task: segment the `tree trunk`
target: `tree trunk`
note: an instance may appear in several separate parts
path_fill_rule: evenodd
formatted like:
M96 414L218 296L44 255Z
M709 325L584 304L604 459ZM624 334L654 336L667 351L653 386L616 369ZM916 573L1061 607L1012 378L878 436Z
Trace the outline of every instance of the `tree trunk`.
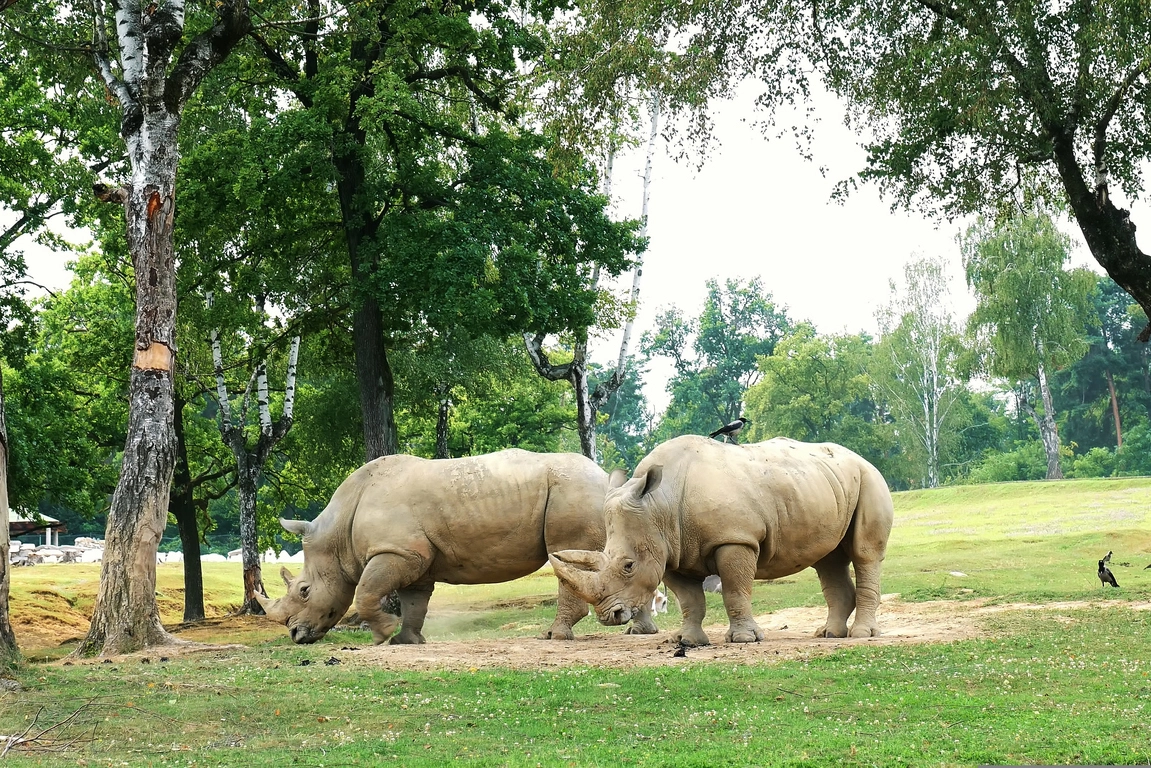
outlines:
M1131 222L1129 211L1118 208L1109 200L1105 175L1098 186L1094 188L1087 183L1078 160L1075 143L1076 137L1066 130L1053 130L1055 164L1064 186L1073 216L1078 224L1091 254L1113 280L1129 294L1151 318L1151 257L1140 250L1135 237L1136 226ZM1138 340L1146 343L1151 337L1151 323L1139 333Z
M1115 427L1117 442L1117 449L1121 449L1123 444L1120 417L1115 387L1114 386L1112 374L1108 368L1105 372L1109 389L1112 412Z
M244 593L244 601L237 613L245 614L264 615L264 611L256 599L257 593L266 597L266 592L263 585L257 526L258 469L245 461L244 465L237 468L239 501L239 513Z
M257 402L259 433L254 448L249 450L244 431L251 391L246 392L239 416L234 421L225 378L219 331L213 330L210 337L221 421L219 425L222 438L232 451L236 467L244 590L244 599L238 613L264 615L264 610L256 599L257 593L265 597L258 544L257 509L259 484L264 467L273 449L288 432L294 421L294 402L300 337L293 337L289 351L283 412L278 420L272 421L265 361L258 362L254 376L257 384ZM213 299L209 293L207 300L210 306Z
M183 558L184 590L184 622L201 621L206 617L203 590L203 583L197 511L195 502L182 415L184 402L177 392L174 410L174 427L177 443L177 458L174 473L173 493L170 509L176 520L181 542Z
M132 257L136 287L136 340L129 385L129 418L122 470L108 514L100 584L89 632L76 651L79 656L125 653L173 641L162 627L155 597L157 550L166 524L176 447L173 432L176 295L173 244L174 199L179 116L156 104L144 111L134 132L125 135L134 172L130 186L102 195L107 199L125 203L128 247Z
M9 512L7 486L8 444L4 406L2 368L0 368L0 667L10 667L19 661L19 654L9 612L10 573L9 562L10 536L9 531Z
M592 401L587 374L587 344L584 340L575 345L575 356L569 368L568 379L573 389L577 410L577 428L581 445L581 453L593 461L599 461L596 442L596 420L598 408Z
M1044 366L1040 365L1037 375L1044 412L1040 415L1026 397L1022 398L1021 403L1031 416L1037 427L1043 443L1047 460L1047 469L1046 480L1063 479L1060 457L1060 442L1052 404L1051 397Z
M448 444L451 404L447 385L440 388L440 389L440 398L438 406L438 413L436 431L436 441L435 458L440 459L450 458Z
M356 310L353 319L353 332L357 379L359 384L365 445L365 457L367 461L398 452L398 437L394 414L394 380L387 354L378 304L374 297L365 296L361 307Z

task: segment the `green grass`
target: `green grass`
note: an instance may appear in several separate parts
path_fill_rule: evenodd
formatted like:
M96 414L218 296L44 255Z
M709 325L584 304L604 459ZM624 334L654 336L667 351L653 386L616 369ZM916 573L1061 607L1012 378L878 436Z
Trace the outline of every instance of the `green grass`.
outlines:
M27 663L15 672L26 691L0 695L0 733L20 733L36 716L43 725L76 717L59 731L57 744L79 738L61 754L9 752L20 764L179 765L441 765L449 761L474 765L960 765L1028 763L1151 763L1151 612L1143 610L1151 590L1150 478L960 487L895 494L896 521L885 566L883 591L910 601L935 600L999 602L1087 601L1082 606L981 615L981 639L926 645L854 646L797 660L751 664L671 660L663 667L622 670L580 667L534 671L388 672L341 653L342 665L324 665L342 647L368 644L367 632L332 632L318 646L293 647L278 624L223 617L239 600L239 564L205 564L209 612L218 618L181 634L194 640L248 643L248 650L143 661ZM503 585L437 586L425 631L434 642L537 635L554 616L555 578L547 571ZM42 644L25 658L59 658L95 594L97 567L41 566L13 571L12 614L21 641L37 626ZM816 575L810 571L756 585L752 601L757 612L823 604ZM182 584L178 565L159 569L161 607L166 622L179 621ZM1095 575L1096 562L1109 548L1122 589L1102 591ZM725 623L721 597L708 594L708 622ZM264 574L275 595L281 588L273 566ZM664 630L678 626L678 616L660 616ZM1100 596L1140 604L1098 605ZM588 619L576 632L604 631Z
M11 734L40 709L40 722L55 723L80 710L60 737L90 739L61 756L27 755L39 764L222 765L441 765L450 761L471 765L665 765L669 766L820 765L954 765L1039 763L1132 764L1151 761L1151 616L1121 608L1063 611L1058 618L1038 611L999 617L987 629L993 638L922 646L860 646L803 660L757 665L670 662L664 667L624 670L573 668L559 670L398 673L348 663L326 667L331 647L271 647L145 664L135 661L30 667L19 675L28 691L0 698L0 729Z

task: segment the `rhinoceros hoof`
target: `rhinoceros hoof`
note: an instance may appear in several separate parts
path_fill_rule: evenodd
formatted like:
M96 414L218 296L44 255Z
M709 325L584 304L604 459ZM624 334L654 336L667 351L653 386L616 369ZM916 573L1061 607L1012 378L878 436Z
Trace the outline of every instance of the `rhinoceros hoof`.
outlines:
M845 625L842 630L830 629L825 626L817 630L814 634L815 637L820 638L843 638L849 636Z
M873 626L866 626L854 625L849 634L850 637L876 637L880 635L880 632L878 628Z
M693 647L710 645L710 640L701 628L697 630L682 630L673 634L672 637L673 642L686 646Z
M765 638L763 631L757 627L753 630L749 629L737 629L733 630L729 629L725 636L725 641L731 643L748 643L761 641Z
M425 644L426 640L421 633L404 630L402 630L388 641L391 644Z
M659 631L658 627L653 624L651 625L637 624L633 623L626 628L624 634L631 635L640 635L657 634Z
M571 627L554 627L554 626L542 635L540 639L551 640L574 640L574 633Z

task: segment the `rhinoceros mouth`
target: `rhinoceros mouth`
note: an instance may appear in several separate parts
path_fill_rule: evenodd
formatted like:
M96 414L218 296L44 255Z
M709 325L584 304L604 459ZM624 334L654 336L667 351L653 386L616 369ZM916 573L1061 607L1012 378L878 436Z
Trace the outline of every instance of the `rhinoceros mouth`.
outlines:
M311 644L317 642L322 637L322 633L316 633L310 626L299 624L289 627L289 634L292 641L297 644Z
M608 626L616 626L625 624L629 622L635 613L631 608L624 606L621 602L617 602L612 605L598 612L597 617L601 624Z

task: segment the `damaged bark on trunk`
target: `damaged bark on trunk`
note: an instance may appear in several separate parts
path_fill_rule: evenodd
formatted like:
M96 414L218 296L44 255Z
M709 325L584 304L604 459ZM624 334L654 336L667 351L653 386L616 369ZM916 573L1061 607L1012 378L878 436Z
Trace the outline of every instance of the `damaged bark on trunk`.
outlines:
M162 4L114 4L106 16L103 0L94 0L91 54L105 87L121 109L121 128L131 172L129 182L114 189L100 183L93 188L99 199L124 205L128 251L132 261L136 293L135 352L129 379L129 418L121 473L108 513L101 578L89 631L75 653L80 656L126 653L173 640L162 628L155 598L156 553L167 520L176 449L174 434L174 382L176 299L173 230L180 113L209 71L226 57L250 29L247 0L222 0L214 5L215 18L209 27L185 41L185 0L169 0Z

